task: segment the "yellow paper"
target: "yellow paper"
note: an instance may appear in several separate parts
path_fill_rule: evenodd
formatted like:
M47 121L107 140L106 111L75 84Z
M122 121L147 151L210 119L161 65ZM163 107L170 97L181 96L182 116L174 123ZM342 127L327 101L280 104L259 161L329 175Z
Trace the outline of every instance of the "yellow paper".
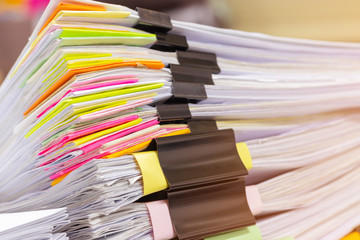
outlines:
M358 232L354 232L352 233L351 233L341 239L342 240L360 240L360 233Z
M250 170L252 167L252 161L250 153L248 148L246 144L247 143L241 142L236 144L237 150L240 157L247 170Z
M163 190L168 188L169 186L161 167L159 161L156 151L149 151L147 152L133 153L132 155L134 156L140 168L142 174L143 180L143 188L144 196Z

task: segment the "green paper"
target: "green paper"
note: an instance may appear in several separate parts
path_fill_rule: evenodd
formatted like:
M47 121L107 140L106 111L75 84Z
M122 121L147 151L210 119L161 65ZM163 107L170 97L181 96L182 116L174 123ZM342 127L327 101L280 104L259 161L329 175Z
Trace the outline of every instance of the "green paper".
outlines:
M103 30L93 29L85 29L67 28L63 28L63 30L61 34L60 33L60 38L73 37L152 37L156 36L154 34L142 33L126 31Z
M261 240L262 238L260 230L257 225L253 225L248 227L243 228L233 231L216 235L214 236L206 237L205 240Z
M33 134L37 130L66 108L72 105L72 104L90 101L105 98L128 94L133 93L145 91L161 88L165 84L161 83L156 83L152 84L146 84L134 87L131 87L118 90L109 91L98 93L88 95L74 98L64 99L56 105L53 109L48 112L46 116L31 129L25 136L27 138ZM73 110L73 114L78 114L84 112L80 109ZM87 106L83 108L88 109Z
M295 238L293 237L286 236L288 237L279 238L281 239L275 239L278 240L295 240Z

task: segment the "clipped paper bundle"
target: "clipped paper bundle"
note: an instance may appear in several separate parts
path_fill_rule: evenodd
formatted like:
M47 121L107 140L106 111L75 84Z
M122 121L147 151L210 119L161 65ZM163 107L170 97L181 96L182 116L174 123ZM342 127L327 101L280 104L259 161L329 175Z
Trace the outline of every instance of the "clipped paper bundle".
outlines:
M222 29L171 20L168 15L145 9L132 10L125 7L86 0L51 1L20 56L0 89L1 129L0 144L0 212L16 212L67 207L70 222L59 229L72 239L112 238L117 239L168 239L176 237L180 239L276 239L287 236L299 239L339 239L354 229L360 222L357 216L360 197L357 193L350 199L351 191L356 192L357 172L360 166L357 149L360 139L357 135L360 103L359 61L360 45L349 43L334 43L273 37L261 34ZM340 202L337 207L327 211L334 202Z
M0 214L0 219L1 223L0 234L1 239L34 239L65 240L69 239L66 234L60 230L60 228L71 222L68 219L68 214L64 208L60 209L55 209L36 211L25 212L9 213L4 213Z

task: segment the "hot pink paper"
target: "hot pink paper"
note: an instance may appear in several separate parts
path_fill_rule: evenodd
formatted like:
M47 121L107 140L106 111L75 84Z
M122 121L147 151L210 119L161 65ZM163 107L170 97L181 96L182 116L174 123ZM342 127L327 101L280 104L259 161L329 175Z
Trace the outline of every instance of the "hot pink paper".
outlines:
M125 136L131 133L150 127L159 123L156 119L152 120L144 123L130 128L109 136L77 149L71 150L73 151L82 150L82 155L50 167L45 170L49 170L50 168L61 167L68 167L71 169L75 169L77 168L72 168L77 165L76 160L76 159L80 158L84 155L89 153L99 148L104 144L111 141ZM63 175L66 170L63 170L51 176L50 175L50 179L55 179ZM107 155L104 153L101 154L96 156L98 158ZM92 158L93 159L96 157Z
M59 141L58 143L48 147L48 148L39 153L38 155L41 155L48 154L60 148L69 142L80 137L99 131L119 125L138 119L138 115L134 115L119 119L112 121L106 122L102 124L88 128L68 134Z

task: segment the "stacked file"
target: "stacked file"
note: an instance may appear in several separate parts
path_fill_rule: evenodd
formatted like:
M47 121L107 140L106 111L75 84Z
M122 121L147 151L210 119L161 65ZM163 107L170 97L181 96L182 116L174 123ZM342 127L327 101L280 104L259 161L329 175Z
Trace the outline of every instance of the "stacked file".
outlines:
M69 239L65 232L61 232L59 229L70 222L67 218L68 216L66 209L53 209L47 210L26 212L10 213L4 213L0 214L0 219L1 223L0 234L1 239L39 239L64 240Z
M67 207L70 221L56 229L74 239L112 238L117 239L227 239L277 239L281 237L294 237L298 239L339 239L360 225L358 217L360 198L357 187L360 164L358 149L360 138L356 135L359 128L360 84L358 80L360 45L291 39L217 28L171 20L169 15L145 9L132 10L126 7L87 0L51 1L18 59L0 89L1 130L0 143L0 212L8 213ZM42 230L41 221L34 224ZM56 239L67 236L56 233Z

